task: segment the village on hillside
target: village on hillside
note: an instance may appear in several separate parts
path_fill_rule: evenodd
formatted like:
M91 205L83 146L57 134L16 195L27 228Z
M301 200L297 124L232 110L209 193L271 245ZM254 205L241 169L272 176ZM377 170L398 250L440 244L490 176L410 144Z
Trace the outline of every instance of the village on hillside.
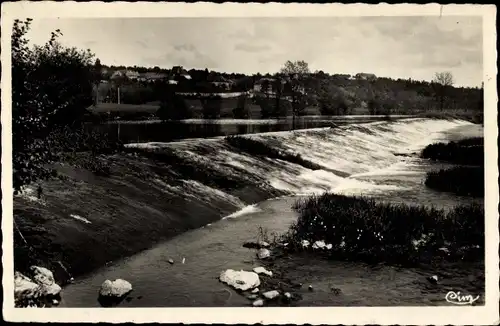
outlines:
M247 119L276 118L294 116L329 115L367 115L416 114L427 111L438 110L461 110L464 102L468 102L471 109L478 107L478 103L482 97L480 89L474 88L456 88L451 85L444 85L435 80L431 82L378 77L373 73L341 74L327 74L322 71L310 72L307 63L303 61L287 62L284 69L275 74L257 74L249 75L234 73L222 73L205 69L186 69L182 66L175 66L170 69L155 68L101 66L99 60L95 65L99 72L98 82L94 87L94 100L89 110L93 115L105 120L127 119L125 120L150 119L174 120L194 118L212 119L225 118Z

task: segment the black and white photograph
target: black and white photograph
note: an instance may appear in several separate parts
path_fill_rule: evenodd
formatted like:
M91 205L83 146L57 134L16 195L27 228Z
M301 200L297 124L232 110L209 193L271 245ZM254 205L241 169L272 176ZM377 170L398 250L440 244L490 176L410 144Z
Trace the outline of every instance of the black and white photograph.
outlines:
M495 6L409 5L360 5L358 13L352 6L263 4L152 4L119 3L53 3L42 8L41 3L2 3L2 206L4 315L17 321L129 321L214 322L361 323L415 324L426 319L428 324L493 323L499 320L497 116ZM142 308L156 308L153 314Z

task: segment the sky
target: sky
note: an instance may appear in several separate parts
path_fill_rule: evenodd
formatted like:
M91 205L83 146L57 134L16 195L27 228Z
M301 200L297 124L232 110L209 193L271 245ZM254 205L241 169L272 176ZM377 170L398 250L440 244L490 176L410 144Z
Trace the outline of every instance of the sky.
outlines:
M63 34L60 40L63 44L84 49L89 48L103 64L170 68L175 65L180 65L187 69L199 68L231 73L273 73L278 71L287 60L305 60L312 71L321 70L328 73L340 73L355 74L359 72L370 73L383 77L431 80L436 72L447 71L452 72L457 86L481 86L483 73L482 20L481 16L408 16L388 17L367 17L213 18L82 18L40 19L33 21L29 37L37 45L49 40L51 30L60 29Z

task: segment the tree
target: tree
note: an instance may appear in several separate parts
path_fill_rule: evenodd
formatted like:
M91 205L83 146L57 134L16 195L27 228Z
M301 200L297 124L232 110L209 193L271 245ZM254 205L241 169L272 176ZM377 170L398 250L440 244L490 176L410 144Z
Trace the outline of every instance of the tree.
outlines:
M281 69L280 73L290 78L289 81L292 99L292 110L293 124L292 128L296 127L295 126L295 117L301 113L305 108L304 102L305 90L305 82L310 73L308 63L302 60L297 61L293 62L288 60Z
M81 122L88 106L93 102L92 90L93 82L92 73L93 61L93 54L89 50L85 51L64 47L56 41L62 34L60 30L53 32L48 42L42 46L29 47L27 36L32 18L25 21L16 20L13 27L12 40L12 123L13 145L13 186L16 191L37 179L49 177L53 172L45 166L56 159L59 138L55 136L57 129L74 125Z
M453 86L454 82L453 75L449 72L437 72L433 80L433 83L435 87L435 94L439 101L439 104L440 110L443 110L446 97L446 93L447 89Z
M300 60L292 62L293 61L288 60L281 69L281 73L287 75L297 74L301 77L303 77L309 74L310 72L309 68L308 63L303 60Z
M216 96L216 97L204 99L200 102L202 102L203 110L203 118L206 119L216 119L220 118L222 105L222 100L223 99L218 96Z
M233 117L236 119L245 119L249 117L249 112L247 102L247 95L244 94L239 96L237 102L237 106L233 110Z
M167 87L167 89L164 93L162 100L160 102L160 107L157 112L157 116L163 121L172 120L180 120L192 118L192 112L183 98L179 95L175 93L175 89L172 87Z

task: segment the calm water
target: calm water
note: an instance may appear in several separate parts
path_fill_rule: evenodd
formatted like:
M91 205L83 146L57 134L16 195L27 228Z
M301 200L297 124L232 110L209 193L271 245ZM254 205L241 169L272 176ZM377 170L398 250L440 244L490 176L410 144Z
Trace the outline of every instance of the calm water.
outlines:
M119 121L95 125L89 125L90 128L104 132L114 139L119 139L125 143L138 142L166 142L190 138L202 138L242 134L272 132L326 127L331 126L333 122L337 125L343 125L353 123L360 123L388 119L383 116L348 116L326 117L309 116L311 117L297 117L294 123L291 118L275 120L189 120L176 122L146 121ZM400 119L408 116L392 116L391 119Z
M372 125L363 129L349 127L342 131L342 138L318 132L300 135L280 135L285 143L300 151L307 152L319 163L324 162L337 170L347 172L349 176L339 176L327 171L294 170L283 167L280 173L267 172L274 187L291 190L296 195L266 201L244 209L241 214L180 235L151 249L103 268L90 275L81 278L64 289L61 307L98 307L97 294L102 282L107 279L123 278L131 282L134 288L129 300L120 305L126 307L239 306L247 306L251 302L217 281L220 272L228 268L249 270L259 265L254 251L241 247L244 241L255 240L260 226L271 232L284 232L297 217L290 205L300 196L327 190L339 193L369 196L385 201L432 205L441 208L449 208L460 202L482 201L429 190L423 184L426 171L442 167L413 156L390 156L390 152L412 152L424 146L431 139L422 139L432 134L432 140L460 139L462 135L481 135L482 128L469 124L465 125L450 123L446 130L438 131L441 125L434 123L415 123L388 125ZM425 277L441 271L385 266L375 270L363 264L325 261L312 257L302 257L291 271L302 283L314 285L315 291L300 290L304 298L297 303L302 306L340 306L443 305L446 292L451 289L464 293L481 294L480 304L484 296L482 292L484 270L477 266L448 266L440 286L430 286ZM249 173L260 173L259 162L218 151L216 142L209 144L214 147L212 157L206 158L218 166L229 161L236 166L245 166ZM342 295L333 297L329 289L332 284L341 289ZM176 143L179 148L189 151L190 143ZM175 264L169 264L168 259L174 259ZM332 137L322 142L323 137Z

